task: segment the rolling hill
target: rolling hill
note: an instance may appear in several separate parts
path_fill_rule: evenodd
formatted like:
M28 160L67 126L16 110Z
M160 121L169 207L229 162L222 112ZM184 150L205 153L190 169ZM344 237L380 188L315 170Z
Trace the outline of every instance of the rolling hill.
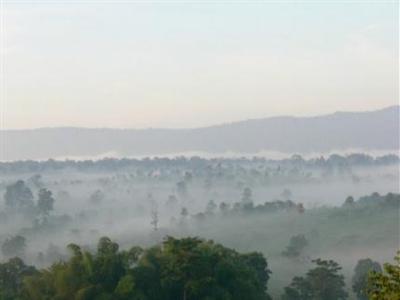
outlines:
M311 117L301 117L285 116L251 120L194 129L122 129L60 128L44 128L28 130L5 130L0 132L4 160L18 160L75 157L94 157L102 155L129 156L156 155L164 155L189 152L199 152L220 155L227 152L240 153L256 153L262 151L273 151L291 154L302 153L337 151L352 149L362 149L366 151L384 150L399 151L399 105L380 110L367 112L338 112L327 115Z

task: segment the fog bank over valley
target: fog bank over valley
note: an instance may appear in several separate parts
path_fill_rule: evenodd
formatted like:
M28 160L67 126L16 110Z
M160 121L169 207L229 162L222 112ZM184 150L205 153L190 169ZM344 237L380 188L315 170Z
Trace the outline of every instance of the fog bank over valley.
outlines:
M8 245L13 237L22 237L25 246L18 250L27 263L45 267L58 260L70 257L65 246L72 242L93 250L100 236L108 236L118 242L122 249L135 245L146 247L162 242L166 236L182 237L195 236L213 240L242 252L259 251L266 256L273 274L268 284L270 293L276 299L294 275L305 273L312 264L311 260L319 257L333 259L342 264L350 293L352 271L359 258L368 257L380 262L391 260L399 244L399 157L395 154L374 157L359 152L348 155L334 154L309 158L296 155L284 159L248 158L212 158L188 157L141 159L111 159L75 161L71 160L21 161L0 163L0 244ZM294 254L289 243L295 243L298 239L307 241ZM5 260L10 256L5 246L0 255Z

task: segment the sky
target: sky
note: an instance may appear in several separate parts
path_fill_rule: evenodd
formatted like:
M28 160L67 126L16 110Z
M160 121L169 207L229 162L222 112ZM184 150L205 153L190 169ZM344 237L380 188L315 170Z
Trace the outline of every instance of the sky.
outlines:
M399 64L398 43L399 10L397 1L261 1L89 1L39 1L1 0L1 65L0 124L2 129L14 129L69 126L80 127L152 128L161 127L171 128L198 127L241 120L282 115L310 116L340 111L362 111L379 109L399 103L398 79Z

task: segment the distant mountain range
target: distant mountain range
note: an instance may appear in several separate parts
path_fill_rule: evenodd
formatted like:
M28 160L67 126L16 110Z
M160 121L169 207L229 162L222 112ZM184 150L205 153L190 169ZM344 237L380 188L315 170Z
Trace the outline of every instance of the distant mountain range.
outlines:
M190 153L197 152L221 155L227 152L234 153L249 153L253 154L262 151L269 151L280 152L289 154L300 153L339 151L351 149L362 149L366 151L386 150L391 151L399 151L399 105L380 110L367 112L338 112L327 115L311 117L302 117L284 116L242 121L233 123L193 129L110 129L67 128L46 128L27 130L10 130L0 131L0 139L6 160L19 160L76 157L97 157L102 155L119 156L170 155L177 153Z

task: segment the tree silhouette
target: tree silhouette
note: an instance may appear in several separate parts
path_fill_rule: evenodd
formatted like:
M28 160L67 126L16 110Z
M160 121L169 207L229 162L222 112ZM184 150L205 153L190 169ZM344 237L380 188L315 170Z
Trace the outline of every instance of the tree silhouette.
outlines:
M344 276L338 273L342 268L335 262L331 260L326 261L326 260L317 259L312 261L316 264L316 267L308 271L305 277L294 277L291 284L287 287L285 289L284 295L282 296L282 300L340 300L347 299L348 296L345 290Z
M356 266L354 270L354 274L352 280L352 290L357 294L357 299L362 300L368 300L367 290L368 278L370 272L382 272L382 269L379 263L372 260L368 258L366 259L362 259L358 261Z

